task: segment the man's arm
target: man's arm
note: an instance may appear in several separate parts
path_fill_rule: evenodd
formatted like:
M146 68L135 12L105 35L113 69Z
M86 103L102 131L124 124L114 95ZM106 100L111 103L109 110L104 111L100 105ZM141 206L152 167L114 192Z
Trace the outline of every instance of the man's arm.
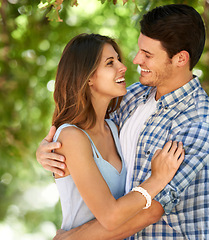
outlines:
M196 122L184 127L179 127L179 126L172 130L170 134L170 139L174 141L174 140L178 142L182 141L185 151L185 158L183 162L174 177L171 181L155 198L156 201L160 202L164 209L166 214L169 214L175 206L179 203L181 194L190 184L190 183L198 174L207 163L209 160L209 124L205 122Z
M47 136L43 139L38 148L36 152L36 156L37 160L43 167L43 168L47 170L55 173L61 176L64 176L64 171L66 167L65 161L65 157L59 154L52 152L53 150L61 148L61 143L59 142L52 142L53 140L54 135L56 131L56 130L55 126L52 126Z
M164 212L163 208L162 208L161 204L156 201L152 201L152 203L151 207L145 210L140 211L136 216L132 218L115 230L113 231L108 231L95 219L81 226L66 232L61 231L61 232L57 234L53 240L90 240L88 239L95 240L120 240L130 236L137 232L141 231L143 229L151 224L155 223L156 222L160 219Z

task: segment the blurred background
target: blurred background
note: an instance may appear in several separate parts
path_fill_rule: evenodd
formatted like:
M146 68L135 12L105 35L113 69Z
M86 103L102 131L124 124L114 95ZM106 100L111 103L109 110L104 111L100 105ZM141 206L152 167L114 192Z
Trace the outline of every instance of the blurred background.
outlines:
M207 37L209 37L209 0L174 1L134 0L125 1L119 0L77 0L78 6L71 6L76 0L64 0L59 13L62 22L56 21L50 21L45 17L51 14L53 19L58 16L49 9L40 10L40 1L28 0L1 0L0 5L0 144L0 239L13 240L45 240L52 239L61 224L61 210L57 190L50 172L43 170L36 160L35 152L40 142L46 135L50 127L54 107L53 98L54 83L56 70L63 48L70 39L76 35L84 32L88 33L92 32L110 36L116 39L122 49L128 71L126 76L128 86L139 79L136 66L131 63L137 51L137 41L139 33L139 26L138 22L142 14L156 6L174 3L183 3L193 6L203 17L207 30ZM199 76L204 89L209 93L209 38L207 38L206 46L200 61L194 70L195 74Z

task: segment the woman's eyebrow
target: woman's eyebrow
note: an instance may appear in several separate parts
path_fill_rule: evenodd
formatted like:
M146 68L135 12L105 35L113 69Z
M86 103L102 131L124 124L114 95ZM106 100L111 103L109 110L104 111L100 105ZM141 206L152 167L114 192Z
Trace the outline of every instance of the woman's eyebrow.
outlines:
M109 60L110 59L114 59L114 57L112 56L107 58L106 58L105 62ZM117 55L116 58L117 60L119 57L119 55Z
M106 58L105 62L110 59L114 59L114 57L110 57Z

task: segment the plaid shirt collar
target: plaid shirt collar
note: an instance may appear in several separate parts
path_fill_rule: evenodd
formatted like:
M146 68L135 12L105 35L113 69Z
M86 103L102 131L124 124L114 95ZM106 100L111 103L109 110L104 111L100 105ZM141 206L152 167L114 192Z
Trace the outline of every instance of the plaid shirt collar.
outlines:
M184 98L188 96L189 95L193 94L193 92L197 89L201 87L199 82L198 77L194 76L194 78L184 85L178 89L171 92L161 97L157 102L157 108L158 110L162 108L171 108L175 107L175 105L184 100ZM156 87L148 87L144 92L138 99L138 104L142 102L142 100L145 104L146 102L149 98L150 93L156 89Z
M151 87L145 86L138 82L130 86L127 90L128 90L126 95L125 95L121 104L120 110L120 119L119 121L115 119L115 121L119 126L120 130L121 129L127 120L127 119L131 117L137 108L141 103L146 103L152 91L156 91L156 87ZM179 102L183 102L183 101L187 96L192 94L195 90L200 88L201 86L199 82L198 77L194 76L194 78L184 85L178 89L163 96L157 101L157 110L159 110L163 108L174 108ZM187 105L186 101L183 105ZM138 87L135 86L140 86Z
M179 114L186 109L192 104L195 103L193 99L197 90L201 89L201 86L197 77L195 77L184 85L176 90L165 95L158 99L156 106L156 110L157 116L161 117L160 116L163 112L167 115L161 115L165 117L166 120L169 116L169 121L170 121ZM123 105L120 113L119 118L115 118L115 122L119 124L120 131L128 119L132 116L139 105L147 102L149 98L152 91L156 91L157 88L144 86L139 83L135 83L135 84L129 87L128 92L123 101ZM161 123L157 123L157 125L163 127L161 120ZM164 112L165 108L166 112ZM132 183L133 184L134 180Z
M197 77L194 77L194 78L184 85L178 89L167 94L163 96L158 100L157 105L157 109L164 108L171 108L175 107L178 103L182 101L189 95L193 94L193 92L201 87L199 81Z

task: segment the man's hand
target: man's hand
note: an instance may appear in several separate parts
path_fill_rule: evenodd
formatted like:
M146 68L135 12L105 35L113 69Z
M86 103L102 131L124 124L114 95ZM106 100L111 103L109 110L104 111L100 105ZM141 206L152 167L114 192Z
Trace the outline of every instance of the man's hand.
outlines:
M61 143L59 142L52 142L53 138L54 135L56 131L56 127L54 126L52 126L47 136L43 139L38 148L36 152L36 156L37 160L43 167L43 168L47 170L55 173L61 176L64 176L64 170L66 167L65 162L64 164L65 158L65 157L56 153L53 153L52 150L58 149L61 147Z

